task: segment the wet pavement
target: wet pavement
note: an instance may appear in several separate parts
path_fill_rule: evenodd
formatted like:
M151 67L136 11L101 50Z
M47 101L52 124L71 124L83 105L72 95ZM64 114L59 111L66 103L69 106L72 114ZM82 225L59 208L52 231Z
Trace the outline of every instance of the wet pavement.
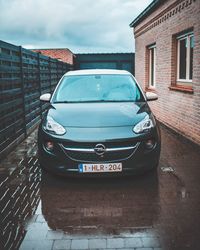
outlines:
M122 249L153 250L164 249L169 250L200 249L200 147L194 145L181 137L162 127L162 150L158 173L147 174L142 176L108 179L96 179L62 178L46 173L41 173L37 160L36 131L25 141L19 146L5 159L0 164L0 249L19 249L23 250L36 249L101 249Z

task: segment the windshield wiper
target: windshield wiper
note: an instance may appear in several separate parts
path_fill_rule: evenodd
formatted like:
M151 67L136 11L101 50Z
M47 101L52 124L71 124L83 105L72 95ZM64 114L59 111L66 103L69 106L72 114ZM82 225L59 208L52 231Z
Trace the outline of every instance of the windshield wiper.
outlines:
M103 102L135 102L132 100L103 100Z
M134 100L107 100L104 99L100 100L93 100L79 101L56 101L51 104L64 103L94 103L109 102L134 102Z
M64 103L71 103L68 101L56 101L51 104Z
M53 104L62 103L87 103L102 102L107 102L104 100L89 100L83 101L79 100L81 101L57 101L53 102Z

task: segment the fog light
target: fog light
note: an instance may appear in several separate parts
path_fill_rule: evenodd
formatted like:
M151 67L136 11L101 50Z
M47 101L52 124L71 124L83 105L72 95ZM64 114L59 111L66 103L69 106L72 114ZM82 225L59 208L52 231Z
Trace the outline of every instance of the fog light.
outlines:
M52 151L54 147L54 146L53 142L52 142L49 141L45 143L45 146L48 151Z
M152 149L154 147L155 143L156 142L152 139L150 139L145 142L145 147L148 149Z

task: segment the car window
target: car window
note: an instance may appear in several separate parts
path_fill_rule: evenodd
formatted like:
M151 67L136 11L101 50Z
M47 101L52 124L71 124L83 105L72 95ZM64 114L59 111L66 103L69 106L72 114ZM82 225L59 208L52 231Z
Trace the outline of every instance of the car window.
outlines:
M140 90L132 77L128 75L79 75L77 76L65 76L57 89L56 93L55 93L53 98L53 102L121 102L128 101L126 102L139 101L144 101L143 95L142 95Z

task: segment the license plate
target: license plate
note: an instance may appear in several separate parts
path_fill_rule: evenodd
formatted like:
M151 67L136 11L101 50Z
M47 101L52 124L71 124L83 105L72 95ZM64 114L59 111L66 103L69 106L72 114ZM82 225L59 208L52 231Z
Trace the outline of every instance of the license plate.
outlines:
M99 163L101 164L79 164L79 173L95 173L112 172L122 172L122 163L109 163L103 164Z

